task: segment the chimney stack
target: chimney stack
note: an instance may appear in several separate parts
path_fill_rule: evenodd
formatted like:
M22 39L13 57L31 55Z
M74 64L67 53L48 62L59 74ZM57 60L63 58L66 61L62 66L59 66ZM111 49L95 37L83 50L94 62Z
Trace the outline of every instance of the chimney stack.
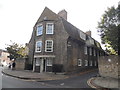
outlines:
M87 35L91 36L91 31L90 30L85 32Z
M67 20L67 11L66 10L62 10L57 14L60 16L66 20Z

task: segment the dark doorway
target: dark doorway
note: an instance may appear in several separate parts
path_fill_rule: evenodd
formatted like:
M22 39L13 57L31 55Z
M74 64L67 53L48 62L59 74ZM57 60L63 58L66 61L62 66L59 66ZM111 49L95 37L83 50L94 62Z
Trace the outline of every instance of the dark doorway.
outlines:
M43 72L46 72L46 60L44 58L43 63Z

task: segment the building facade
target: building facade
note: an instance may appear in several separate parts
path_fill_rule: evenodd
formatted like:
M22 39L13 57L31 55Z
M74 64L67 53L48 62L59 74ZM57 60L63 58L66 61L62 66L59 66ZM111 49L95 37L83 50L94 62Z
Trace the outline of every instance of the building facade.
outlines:
M9 57L8 59L9 53L7 51L0 49L0 65L4 65L5 66L9 65L10 61Z
M91 32L89 31L85 33L77 28L67 21L67 12L64 10L61 11L57 14L52 11L46 7L45 8L41 15L34 26L31 38L29 42L29 62L28 60L29 65L32 65L33 69L33 71L38 72L55 72L53 71L61 72L65 72L80 71L86 69L93 68L97 67L98 63L97 59L98 61L99 56L105 55L105 54L100 45L99 42L98 42L91 37Z

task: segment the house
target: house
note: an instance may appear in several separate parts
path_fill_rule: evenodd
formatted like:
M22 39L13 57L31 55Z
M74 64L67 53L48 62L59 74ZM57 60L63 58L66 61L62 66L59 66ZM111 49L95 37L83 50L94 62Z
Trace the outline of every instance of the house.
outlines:
M9 54L7 51L0 49L0 65L8 66L10 62L10 59L8 58Z
M97 61L99 56L105 55L105 53L102 49L99 42L98 42L91 37L91 32L89 31L85 33L67 21L67 12L64 10L61 11L57 14L50 10L49 8L45 7L45 8L41 15L34 26L31 38L29 42L29 59L28 63L33 67L33 71L38 72L55 72L53 71L62 72L71 72L76 71L74 72L85 70L85 69L96 68L98 65L98 61Z

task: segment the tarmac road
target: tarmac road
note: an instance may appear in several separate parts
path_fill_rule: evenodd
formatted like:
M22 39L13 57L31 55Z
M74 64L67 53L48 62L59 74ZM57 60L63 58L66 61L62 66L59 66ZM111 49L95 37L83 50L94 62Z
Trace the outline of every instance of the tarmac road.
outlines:
M87 80L92 77L96 75L97 73L97 71L91 71L93 72L86 73L80 74L82 75L72 77L67 79L61 80L46 81L38 82L30 80L28 81L29 80L24 80L8 76L4 75L2 75L2 88L81 88L78 90L82 90L82 89L84 90L84 88L89 88L89 90L90 90L90 88L87 84ZM2 69L1 67L0 70Z

